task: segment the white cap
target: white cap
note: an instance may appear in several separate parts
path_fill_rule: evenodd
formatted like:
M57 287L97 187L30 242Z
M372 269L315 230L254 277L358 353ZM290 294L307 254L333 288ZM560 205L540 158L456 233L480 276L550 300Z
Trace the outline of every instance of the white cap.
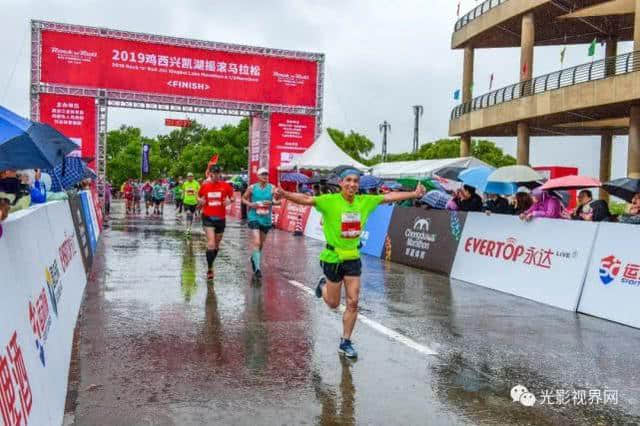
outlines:
M262 167L257 170L257 175L268 174L268 170L266 168Z

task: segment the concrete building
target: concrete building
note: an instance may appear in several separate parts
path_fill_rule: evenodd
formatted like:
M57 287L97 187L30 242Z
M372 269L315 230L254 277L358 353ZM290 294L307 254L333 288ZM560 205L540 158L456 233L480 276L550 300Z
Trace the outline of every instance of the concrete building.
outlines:
M461 140L460 155L469 156L471 137L502 136L517 136L517 164L529 164L530 136L587 135L601 135L600 179L604 181L611 179L612 135L629 135L628 176L640 178L640 71L640 0L486 0L456 22L452 40L452 49L464 49L462 103L452 111L449 132L451 136L459 136ZM512 85L472 98L472 86L474 79L474 49L483 49L520 46L520 80ZM594 40L607 45L605 59L535 77L534 48L538 46L585 44L585 49ZM633 53L617 55L618 41L634 41Z

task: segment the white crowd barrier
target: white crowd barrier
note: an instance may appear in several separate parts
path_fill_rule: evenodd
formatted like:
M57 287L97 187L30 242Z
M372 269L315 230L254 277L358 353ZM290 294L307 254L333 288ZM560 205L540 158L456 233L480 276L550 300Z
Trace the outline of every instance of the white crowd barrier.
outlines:
M577 311L618 322L635 327L640 328L640 311L638 304L640 293L640 252L638 244L640 240L640 225L626 225L611 223L600 223L592 256L589 266L586 280L579 306Z
M453 278L536 301L567 310L576 312L598 226L593 223L566 220L536 219L530 222L523 222L517 216L494 215L488 216L482 213L470 213L467 217L451 274Z
M63 419L74 329L86 282L86 272L82 260L77 237L67 201L56 201L14 213L2 224L4 232L0 240L0 353L1 413L5 424L32 424L36 425L61 424Z
M320 213L314 208L311 208L309 214L305 228L304 235L311 238L325 242L326 240L324 236L323 228L321 223L322 217Z

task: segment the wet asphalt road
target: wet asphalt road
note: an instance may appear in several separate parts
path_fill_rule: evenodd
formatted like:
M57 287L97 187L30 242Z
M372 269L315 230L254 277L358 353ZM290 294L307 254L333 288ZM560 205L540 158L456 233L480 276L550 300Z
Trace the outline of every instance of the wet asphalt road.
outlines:
M360 309L368 318L437 352L427 356L365 324L358 323L352 340L361 355L357 362L345 361L336 351L341 330L341 315L289 282L294 280L312 288L320 273L316 258L322 243L277 231L270 233L263 259L264 277L258 286L249 275L247 231L241 222L230 219L217 262L214 288L206 287L205 239L198 222L193 240L187 241L171 206L167 206L163 218L124 215L122 205L116 203L96 256L78 326L67 401L66 424L86 425L291 424L413 424L436 425L461 424L632 424L640 422L640 330L560 310L404 266L365 256ZM592 405L569 401L562 404L539 405L542 392L597 390L618 394L617 404L592 400ZM525 385L539 400L530 408L511 400L510 391L515 384Z

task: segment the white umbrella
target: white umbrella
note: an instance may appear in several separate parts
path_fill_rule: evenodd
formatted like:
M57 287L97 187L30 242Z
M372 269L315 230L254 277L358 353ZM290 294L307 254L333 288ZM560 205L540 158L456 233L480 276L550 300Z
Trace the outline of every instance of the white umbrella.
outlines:
M497 169L487 178L489 182L511 183L516 182L530 182L542 180L543 178L539 173L530 167L519 165L515 165L513 166L508 166Z

